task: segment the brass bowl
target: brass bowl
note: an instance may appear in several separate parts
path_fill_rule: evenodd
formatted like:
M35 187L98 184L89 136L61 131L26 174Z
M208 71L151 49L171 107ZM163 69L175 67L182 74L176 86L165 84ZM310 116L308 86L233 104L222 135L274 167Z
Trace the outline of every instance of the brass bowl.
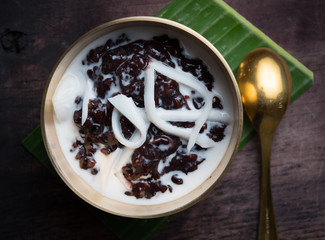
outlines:
M109 22L99 26L88 32L81 37L68 48L59 60L53 69L47 83L43 97L41 111L41 125L43 138L46 149L50 159L57 172L66 184L81 198L90 204L104 211L117 215L136 218L149 218L165 216L178 212L194 204L203 198L213 189L223 176L230 165L237 151L241 137L243 121L243 112L240 94L235 78L230 68L225 60L216 48L207 40L198 33L183 25L169 20L153 17L128 17ZM217 69L226 78L224 83L232 100L233 110L232 114L233 118L233 127L228 147L218 166L213 172L204 182L192 191L182 197L165 203L149 205L138 205L121 202L111 199L97 192L89 185L74 171L65 157L60 146L54 123L54 112L52 104L52 98L62 76L69 65L79 52L92 42L97 39L105 35L126 28L130 28L153 29L160 34L167 34L177 38L188 48L193 50L197 56L201 58L210 69Z

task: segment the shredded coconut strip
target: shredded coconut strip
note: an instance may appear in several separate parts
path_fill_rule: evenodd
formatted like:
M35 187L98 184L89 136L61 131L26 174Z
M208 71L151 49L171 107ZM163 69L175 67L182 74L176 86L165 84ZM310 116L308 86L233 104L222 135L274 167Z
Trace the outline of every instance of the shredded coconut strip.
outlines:
M112 172L112 170L117 160L118 159L119 159L122 153L122 149L118 148L114 151L114 152L108 155L105 160L101 167L99 172L100 182L100 187L102 191L104 191L106 187L107 180L108 180Z
M81 120L82 125L84 124L87 119L88 115L88 108L89 100L92 99L96 98L95 93L93 91L94 86L92 81L88 79L86 79L86 85L83 96L82 113L82 122Z
M131 190L131 186L129 182L125 179L121 170L124 165L126 165L129 160L130 160L134 150L126 147L122 148L124 149L118 148L113 152L107 156L105 156L105 158L99 172L100 180L100 187L103 192L105 191L107 183L113 174L122 184L126 189L127 190Z
M146 138L146 133L150 123L146 119L145 114L143 109L137 107L132 99L122 94L120 94L115 96L108 99L114 107L112 114L112 128L115 136L118 141L125 146L134 149L139 147L145 142ZM121 130L120 119L121 114L125 116L137 129L138 131L135 132L130 139L126 139L123 134Z
M121 169L129 162L135 150L127 147L124 147L122 152L118 160L119 161L116 161L113 167L115 172L114 171L114 176L118 178L118 179L126 189L126 190L130 191L132 187L130 182L125 178Z
M156 112L161 119L171 121L193 121L197 120L202 113L202 111L200 110L193 110L193 109L190 111L186 109L168 110L166 110L162 108L158 108L157 110L156 108ZM207 118L207 120L214 121L222 122L224 123L228 123L231 119L228 113L224 112L225 111L215 109L211 109Z
M194 76L179 69L175 69L171 67L165 65L154 60L153 59L146 69L145 86L145 90L144 95L146 112L149 120L154 123L157 127L168 133L181 137L188 140L187 151L189 152L196 142L202 146L202 147L206 147L206 143L202 142L198 142L198 135L201 128L208 118L209 113L212 108L212 101L213 97L212 93L207 90L206 87L199 82L197 80ZM177 127L172 125L165 120L161 119L158 114L155 105L154 97L155 77L155 71L159 72L167 77L176 81L182 84L189 86L197 91L204 97L205 103L200 114L196 120L194 128L190 129L186 129ZM168 118L168 110L165 113L165 118ZM173 112L172 110L170 116L172 116Z
M56 118L59 122L63 122L69 120L73 112L74 106L75 96L79 96L83 94L85 90L86 86L86 80L83 76L81 72L74 74L65 74L60 81L54 94L52 100L54 111Z

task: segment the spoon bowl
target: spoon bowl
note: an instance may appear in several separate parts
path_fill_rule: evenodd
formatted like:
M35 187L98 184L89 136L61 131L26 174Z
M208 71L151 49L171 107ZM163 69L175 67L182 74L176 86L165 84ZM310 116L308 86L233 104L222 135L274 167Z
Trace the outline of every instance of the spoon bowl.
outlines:
M285 113L290 101L291 93L291 78L289 69L286 63L280 55L270 49L264 48L260 48L248 53L241 62L237 72L237 79L245 112L252 123L260 138L262 161L262 174L261 189L260 210L258 239L277 239L277 233L273 207L270 172L270 164L272 143L274 134L279 124Z

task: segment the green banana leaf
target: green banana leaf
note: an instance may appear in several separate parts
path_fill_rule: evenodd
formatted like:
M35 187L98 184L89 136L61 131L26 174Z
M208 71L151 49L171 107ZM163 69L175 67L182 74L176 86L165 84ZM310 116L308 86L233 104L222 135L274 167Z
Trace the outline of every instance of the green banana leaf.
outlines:
M287 63L292 76L292 88L291 103L313 84L313 73L292 56L244 18L228 5L220 0L174 0L157 14L158 17L166 18L183 24L198 32L206 38L216 47L226 60L235 75L239 64L246 54L252 50L257 48L264 47L273 49L281 55ZM244 125L241 142L239 150L256 134L246 115L244 117Z
M313 81L313 73L304 66L293 57L245 19L232 8L220 0L174 0L156 15L156 16L173 20L183 24L193 29L201 34L206 38L217 48L227 61L235 75L238 66L243 57L250 51L259 47L268 47L278 52L286 61L290 69L293 83L291 101L295 100L298 97L312 85ZM164 217L152 219L133 219L112 215L99 210L85 203L86 207L102 220L105 225L122 240L139 239L147 240L152 238L173 216ZM50 162L43 144L40 127L39 126L22 142L26 149L30 152L55 175L58 176ZM243 133L239 150L255 135L253 128L245 115Z

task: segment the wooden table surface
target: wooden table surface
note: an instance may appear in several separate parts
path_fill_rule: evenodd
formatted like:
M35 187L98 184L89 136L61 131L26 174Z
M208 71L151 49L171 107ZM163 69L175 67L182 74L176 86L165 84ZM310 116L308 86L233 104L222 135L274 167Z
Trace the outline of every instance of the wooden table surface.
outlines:
M39 124L40 108L43 89L52 68L65 49L82 34L100 24L117 18L135 15L154 15L167 4L170 0L86 0L44 1L2 0L0 10L0 127L1 131L0 206L0 239L117 239L98 219L85 209L83 203L64 185L54 177L33 157L21 145L22 140ZM280 239L325 239L325 69L325 0L227 0L225 1L311 70L314 74L315 80L314 85L293 103L288 110L276 134L272 154L272 182L275 212ZM194 239L255 239L258 220L260 166L259 143L256 137L239 152L226 176L212 193L198 204L176 215L153 239L159 240Z

